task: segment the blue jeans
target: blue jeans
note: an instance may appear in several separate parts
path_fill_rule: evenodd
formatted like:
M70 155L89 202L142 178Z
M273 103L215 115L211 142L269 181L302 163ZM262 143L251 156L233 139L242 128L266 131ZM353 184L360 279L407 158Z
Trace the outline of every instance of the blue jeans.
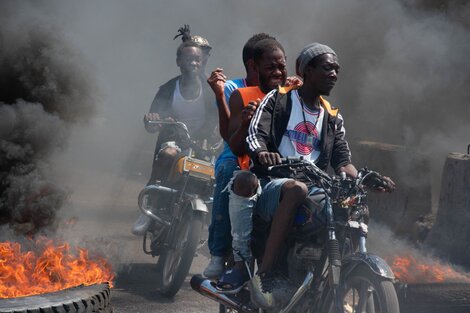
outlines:
M224 256L228 254L232 246L231 228L228 205L229 205L229 196L227 192L222 192L230 181L233 175L233 172L239 168L237 160L232 158L228 158L226 159L218 160L215 170L215 176L216 176L212 212L211 223L209 230L208 246L212 256Z
M262 192L259 198L256 206L254 211L258 215L266 222L271 222L274 215L279 205L281 194L282 186L290 179L286 178L278 178L273 180L261 179Z
M263 188L262 192L255 207L254 212L266 222L271 222L279 206L282 187L289 179L285 178L278 178L270 181L264 180L260 181ZM324 190L315 186L311 186L308 191L308 196L313 202L314 206L313 211L309 212L312 217L313 223L318 229L322 225L326 224L326 217L324 197ZM297 216L294 223L295 225L297 221Z
M232 244L234 260L235 262L242 261L249 261L252 259L251 246L251 238L253 226L252 215L253 217L253 211L258 198L261 193L261 187L259 184L255 195L249 197L245 197L235 194L232 189L232 180L228 185L226 190L224 193L229 193L229 212L231 224L231 231L233 239ZM238 173L234 173L234 180Z

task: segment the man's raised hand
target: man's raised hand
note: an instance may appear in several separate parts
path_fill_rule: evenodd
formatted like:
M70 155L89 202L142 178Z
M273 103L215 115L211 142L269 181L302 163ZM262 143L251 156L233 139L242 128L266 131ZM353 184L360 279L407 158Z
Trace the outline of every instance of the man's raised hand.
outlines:
M221 68L217 68L213 71L212 71L210 76L207 80L208 83L212 89L217 99L224 97L224 85L227 79L226 75L223 73L223 69Z
M287 87L291 87L300 88L303 84L303 80L296 76L290 76L288 77L287 77L285 86Z

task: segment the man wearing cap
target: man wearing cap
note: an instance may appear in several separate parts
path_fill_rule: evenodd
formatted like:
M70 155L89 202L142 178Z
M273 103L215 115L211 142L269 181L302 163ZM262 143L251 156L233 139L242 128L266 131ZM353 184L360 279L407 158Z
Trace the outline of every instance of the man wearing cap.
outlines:
M247 137L248 151L254 163L252 170L262 182L263 190L253 213L263 221L272 224L258 271L249 284L252 301L261 308L268 309L274 307L274 299L272 295L273 284L271 272L276 257L286 239L299 206L306 201L317 203L313 218L326 223L323 208L323 191L315 187L309 189L303 182L286 178L269 180L267 167L281 163L282 157L302 157L313 162L324 171L330 164L336 173L344 172L351 177L356 177L357 171L351 161L351 153L345 137L345 130L342 117L336 108L332 107L322 96L328 96L336 83L339 67L337 55L330 47L314 42L303 49L296 61L296 69L305 81L299 89L280 88L269 93L264 98L251 122Z

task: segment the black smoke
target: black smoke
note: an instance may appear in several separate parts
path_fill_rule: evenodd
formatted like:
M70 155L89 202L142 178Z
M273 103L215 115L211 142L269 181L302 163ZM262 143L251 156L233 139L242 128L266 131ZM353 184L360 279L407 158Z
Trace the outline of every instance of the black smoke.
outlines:
M95 101L93 97L95 93L93 82L87 74L86 63L83 59L62 37L59 30L33 20L18 19L16 15L10 18L13 8L6 3L1 4L0 23L0 202L0 225L9 225L17 232L23 234L35 234L42 229L55 229L57 212L66 201L68 193L65 188L50 178L48 174L51 165L48 161L49 156L63 147L69 134L69 124L86 121L94 112Z
M142 120L159 86L179 73L175 63L175 54L179 41L172 40L178 28L186 23L191 25L192 33L206 37L213 47L207 70L222 66L229 78L243 77L244 71L241 59L242 46L254 33L267 32L274 36L285 46L291 75L297 54L305 44L316 41L329 45L338 53L341 66L339 80L330 99L333 104L339 106L346 121L347 134L349 141L366 140L396 144L419 149L428 157L436 159L436 172L440 172L446 154L450 151L463 151L468 143L470 107L470 83L469 40L470 2L459 0L440 1L436 0L304 0L288 2L275 0L224 2L214 0L157 2L152 0L132 1L71 1L47 0L15 1L1 0L0 5L0 58L2 65L8 54L8 66L1 65L1 93L7 72L17 73L18 64L22 64L22 75L7 75L11 77L31 77L30 73L40 77L51 70L56 76L60 72L75 82L66 85L85 92L66 92L58 77L49 80L59 85L25 83L20 80L20 86L48 86L53 95L51 102L44 99L48 94L37 88L14 88L23 95L0 99L13 109L17 97L29 104L37 104L44 112L63 122L63 132L34 147L32 158L35 172L48 182L58 186L46 173L49 168L74 169L78 179L71 182L67 177L60 181L72 187L95 184L81 193L74 189L74 196L79 200L86 199L92 208L88 211L79 205L80 218L95 211L97 194L114 196L120 190L105 180L103 172L135 172L132 163L141 158L141 178L148 179L155 138L143 131ZM106 93L102 108L104 112L94 126L81 129L72 135L73 142L62 161L62 167L47 163L47 157L63 147L70 123L90 117L93 100L86 91L94 82L87 83L89 76L83 74L81 57L65 43L58 29L92 61L100 82L100 90ZM47 66L31 67L19 56L27 51L30 59L47 60L48 53L38 53L42 50L53 50L51 61ZM2 140L13 119L6 119L2 110L0 128ZM47 23L31 23L30 16L39 16L55 25L56 29L44 28ZM109 221L107 210L115 204L113 199L103 210L103 223ZM148 143L149 156L141 152L140 141ZM55 101L61 94L72 101ZM135 195L129 194L129 203L135 204ZM353 149L353 162L361 162ZM394 178L398 173L384 172ZM7 211L2 203L1 216ZM63 62L68 66L53 67ZM131 226L133 216L127 222Z

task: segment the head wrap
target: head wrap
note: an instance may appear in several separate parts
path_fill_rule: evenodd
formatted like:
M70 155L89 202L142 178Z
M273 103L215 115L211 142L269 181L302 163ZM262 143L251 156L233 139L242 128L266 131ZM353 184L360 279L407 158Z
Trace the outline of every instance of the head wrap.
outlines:
M212 49L211 45L209 44L208 40L198 35L194 35L193 37L192 35L190 40L194 42L199 46L200 46L203 51L208 52Z
M178 34L173 38L175 39L179 37L181 37L183 42L190 41L191 41L197 44L205 53L209 53L209 52L212 48L207 39L204 38L198 35L193 35L192 37L190 33L190 29L189 25L185 24L184 27L182 27L178 29Z
M299 72L303 75L306 67L308 63L316 57L325 54L329 53L330 54L336 55L336 54L333 49L325 45L318 43L315 42L307 45L302 49L297 59L298 60Z

